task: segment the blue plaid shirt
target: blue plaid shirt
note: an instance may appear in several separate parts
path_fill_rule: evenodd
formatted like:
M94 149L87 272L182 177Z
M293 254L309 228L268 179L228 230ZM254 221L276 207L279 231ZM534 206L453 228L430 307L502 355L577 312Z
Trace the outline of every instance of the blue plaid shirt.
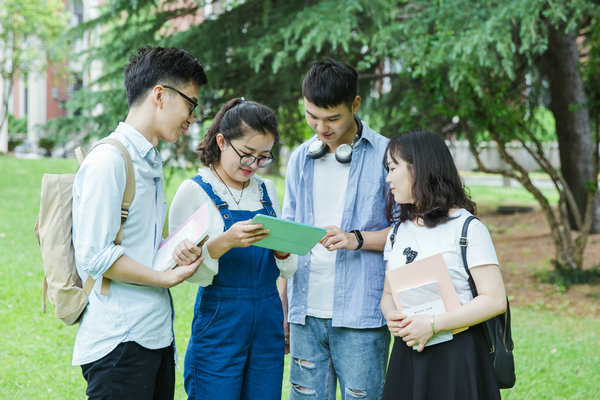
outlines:
M383 288L385 272L385 264L381 252L365 250L353 251L342 249L337 251L335 270L334 305L332 326L354 328L374 328L383 326L386 322L379 308ZM350 168L341 228L344 232L356 229L363 231L376 231L389 227L385 215L385 196L388 190L385 182L386 172L382 164L388 139L377 133L363 122L363 128L361 137L354 147ZM288 164L286 176L286 190L282 212L283 218L305 224L314 225L313 202L313 182L314 160L308 156L308 147L316 139L316 135L295 149ZM304 324L307 310L308 287L310 270L310 254L298 258L298 268L294 276L288 280L288 320L293 323Z

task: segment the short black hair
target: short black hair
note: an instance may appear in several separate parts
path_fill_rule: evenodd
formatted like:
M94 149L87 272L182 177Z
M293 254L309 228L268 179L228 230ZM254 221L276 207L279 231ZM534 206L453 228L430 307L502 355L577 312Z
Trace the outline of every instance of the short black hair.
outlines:
M178 48L166 48L155 46L149 46L137 50L136 54L131 57L130 62L124 69L124 78L129 108L141 102L145 94L157 84L165 84L175 86L183 86L191 83L200 87L208 82L203 68L199 61L188 52Z
M350 65L329 59L327 60L315 62L305 76L302 86L302 95L309 101L318 107L323 108L329 108L344 104L351 108L353 102L357 94L357 86L358 74Z
M402 204L399 208L399 212L392 193L388 193L386 200L386 216L389 222L412 220L418 217L423 219L425 226L430 227L436 226L449 220L448 211L454 207L464 208L475 215L477 206L470 198L463 185L451 154L443 138L438 134L428 130L417 129L402 133L391 139L387 146L383 162L384 168L388 170L388 156L395 162L401 159L408 163L412 171L412 188L413 204Z
M276 144L279 139L279 135L277 119L275 112L267 106L253 101L247 101L242 98L234 98L226 103L220 110L215 117L204 138L197 148L198 158L204 166L214 166L220 159L221 151L217 143L216 137L219 132L230 140L240 138L252 131L256 131L263 135L272 135Z

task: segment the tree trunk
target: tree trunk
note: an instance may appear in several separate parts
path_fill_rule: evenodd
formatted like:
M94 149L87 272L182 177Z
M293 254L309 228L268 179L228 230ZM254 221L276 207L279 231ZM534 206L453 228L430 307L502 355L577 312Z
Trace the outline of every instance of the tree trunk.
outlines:
M594 173L594 147L591 134L589 112L581 74L579 68L579 54L575 32L564 33L562 29L550 29L548 49L542 60L544 68L548 73L551 97L550 109L554 115L558 140L562 174L572 190L580 213L583 219L585 213L587 194L586 183L595 178ZM600 232L600 194L597 193L594 202L591 233ZM571 212L571 226L576 229L580 229L575 222Z
M11 90L11 86L9 82L0 77L0 155L8 152L9 144L8 121L8 104L9 94Z

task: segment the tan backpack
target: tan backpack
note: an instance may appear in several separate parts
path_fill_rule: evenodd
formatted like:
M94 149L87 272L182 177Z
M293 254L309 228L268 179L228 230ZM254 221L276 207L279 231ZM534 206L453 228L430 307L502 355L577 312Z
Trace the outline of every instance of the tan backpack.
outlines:
M42 312L46 312L46 296L54 306L56 316L68 325L72 325L78 322L88 302L88 297L95 283L94 278L88 277L83 286L77 271L72 240L72 189L75 177L75 173L71 174L44 174L42 180L40 208L34 231L40 246L44 271L44 278L42 294ZM124 159L126 170L126 185L121 208L121 224L120 229L115 239L115 244L120 244L122 240L123 226L128 215L128 211L135 194L135 180L133 167L130 154L121 142L112 138L105 138L97 143L94 147L103 143L111 144L121 151ZM110 280L103 278L100 294L108 295L110 284ZM80 164L85 156L84 150L79 146L75 151L78 160Z

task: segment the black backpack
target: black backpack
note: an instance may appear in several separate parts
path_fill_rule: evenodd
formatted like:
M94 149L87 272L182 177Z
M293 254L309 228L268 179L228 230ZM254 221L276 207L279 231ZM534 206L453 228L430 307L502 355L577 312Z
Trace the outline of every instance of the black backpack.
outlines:
M506 302L506 312L481 323L491 359L493 363L496 379L500 388L512 388L516 380L514 364L513 351L514 345L511 334L511 319L509 302L507 297ZM476 297L478 293L467 263L467 247L468 243L467 234L468 226L473 219L478 219L474 216L469 216L464 223L459 243L461 250L464 267L469 277L469 283L473 296Z

